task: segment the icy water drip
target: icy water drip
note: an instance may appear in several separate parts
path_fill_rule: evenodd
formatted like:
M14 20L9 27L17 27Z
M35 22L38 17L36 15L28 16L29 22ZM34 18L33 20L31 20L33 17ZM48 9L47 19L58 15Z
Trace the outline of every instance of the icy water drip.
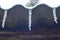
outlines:
M38 4L38 0L29 0L25 6L25 8L29 9L29 24L28 28L29 26L29 31L31 31L31 21L32 9L36 7L37 6L34 6Z
M58 19L56 15L56 8L53 8L53 12L54 20L57 24L58 23L57 20Z
M29 31L31 31L31 19L32 13L32 9L29 9Z
M6 21L7 15L7 10L5 10L4 15L2 22L2 27L3 29Z

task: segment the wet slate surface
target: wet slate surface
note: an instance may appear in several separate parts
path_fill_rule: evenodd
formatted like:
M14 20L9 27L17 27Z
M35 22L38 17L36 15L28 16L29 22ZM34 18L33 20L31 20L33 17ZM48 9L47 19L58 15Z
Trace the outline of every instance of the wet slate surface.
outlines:
M33 35L31 34L29 35L29 33L26 32L22 32L20 33L20 32L6 32L6 31L4 32L4 31L3 32L0 32L0 40L60 40L60 34L46 34L46 35L41 35L40 33L39 35L34 35L34 34ZM22 34L21 34L22 33ZM24 34L23 33L24 33ZM26 34L25 33L26 33Z
M59 23L60 23L58 20L58 24L55 23L53 15L52 8L51 8L48 6L44 4L40 5L37 6L37 7L32 10L32 24L31 28L32 26L32 31L40 29L48 29L46 30L51 29L49 30L54 29L59 29L59 25L60 27ZM28 9L27 9L20 5L15 5L15 6L8 10L8 14L6 15L8 15L6 21L4 30L8 31L7 30L9 31L10 29L12 31L13 30L17 31L15 30L19 31L17 30L21 31L19 30L23 31L21 30L25 31L26 30L27 32L28 28L28 24L29 20L28 21L29 14L28 13ZM59 6L57 9L57 15L59 21ZM2 10L1 14L2 18L1 16L1 21L0 22L2 21L3 15L3 11L5 10L1 9ZM1 25L3 23L0 24Z
M4 10L0 8L0 29L2 32L2 22L4 14Z
M60 33L60 25L59 25L60 22L58 21L58 24L55 23L55 21L54 21L53 12L52 12L52 8L44 4L41 5L38 5L37 7L33 9L33 13L32 13L32 30L35 31L36 33L39 33L39 32L41 33L42 32L44 33L44 32L47 32L47 33L56 33L57 34L57 33ZM58 18L58 15L57 15ZM58 19L58 20L60 20ZM58 12L59 12L59 11Z
M51 9L49 6L42 4L43 5L38 5L34 10L33 8L32 19L32 28L35 27L33 28L37 27L41 27L46 28L51 27L53 27L51 26L55 24L52 11L52 7Z
M15 5L15 6L8 10L8 14L5 27L6 32L7 30L10 31L27 31L28 29L28 21L29 23L28 18L28 10L22 6L20 5Z
M28 21L28 16L30 15L28 14L28 9L24 8L23 6L20 5L16 5L10 9L8 10L8 16L7 16L7 20L6 20L5 28L3 29L1 25L2 24L2 19L3 19L4 11L3 9L0 9L0 40L36 40L37 39L37 40L60 40L60 16L59 15L60 15L60 11L59 10L60 10L60 7L57 8L57 12L56 12L57 13L57 17L58 17L58 24L56 24L53 17L53 12L52 12L52 8L49 7L49 6L45 5L46 4L38 5L37 7L32 10L32 26L31 27L32 27L32 31L30 31L28 30L28 23L29 21ZM34 36L36 35L37 36L37 35L42 35L42 36L45 35L46 37L45 38L43 37L42 38L24 38L24 37L22 37L22 36L27 36L27 35L29 36L29 35L33 35ZM49 35L57 35L57 37L55 36L53 37L51 36L51 37L48 37ZM3 32L3 31L6 31L6 32ZM23 35L21 36L21 35ZM58 35L59 35L59 36ZM30 37L31 37L31 36ZM22 38L21 37L22 37Z

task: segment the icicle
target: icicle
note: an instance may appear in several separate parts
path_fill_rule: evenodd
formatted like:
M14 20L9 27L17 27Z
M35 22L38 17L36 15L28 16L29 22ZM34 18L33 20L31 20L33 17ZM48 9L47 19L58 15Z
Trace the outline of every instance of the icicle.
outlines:
M57 20L58 19L56 15L56 8L53 8L53 12L54 20L57 24L58 23Z
M31 21L32 9L29 9L29 29L31 32Z
M4 28L5 23L7 16L7 10L5 10L4 15L2 22L2 27Z

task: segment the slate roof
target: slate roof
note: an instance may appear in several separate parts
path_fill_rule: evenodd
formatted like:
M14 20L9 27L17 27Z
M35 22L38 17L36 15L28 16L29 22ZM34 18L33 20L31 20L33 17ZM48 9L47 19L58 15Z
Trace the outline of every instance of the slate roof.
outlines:
M59 17L60 11L59 12L60 8L59 6L57 9L57 13L56 11L58 19L58 24L55 23L53 15L52 8L51 8L48 6L44 4L40 4L42 5L38 5L36 8L32 9L32 24L31 28L32 26L32 31L35 32L35 31L38 32L39 31L40 32L41 30L41 33L43 29L43 33L45 29L47 31L48 29L48 33L50 30L55 31L60 31L59 29L60 29L59 25L60 27L60 15ZM29 19L28 21L29 17L28 9L27 9L20 5L16 5L14 6L10 9L9 8L8 12L7 16L8 14L6 21L4 30L2 27L1 27L3 15L4 14L4 10L0 8L0 30L7 31L29 31L28 28Z

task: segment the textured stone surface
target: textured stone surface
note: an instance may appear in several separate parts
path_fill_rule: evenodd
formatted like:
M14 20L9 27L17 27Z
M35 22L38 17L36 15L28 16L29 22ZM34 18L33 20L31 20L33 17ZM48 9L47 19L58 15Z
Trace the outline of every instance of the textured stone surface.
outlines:
M47 27L45 28L50 27L52 27L50 26L55 24L53 15L52 10L53 9L48 6L43 4L42 5L38 5L34 10L33 8L32 19L32 27L36 27L34 26L39 27L45 27L43 28Z
M4 14L4 10L0 8L0 30L2 30L2 22Z
M8 10L8 14L5 27L5 30L18 31L27 31L28 29L28 21L29 23L28 16L29 18L28 10L23 7L24 6L19 5L15 5L15 6Z
M26 32L22 32L20 33L20 32L7 32L5 31L5 32L0 32L0 40L60 40L60 34L46 34L46 35L41 35L39 34L39 35L35 35L33 34L33 35ZM23 33L26 33L26 34L23 34ZM21 33L22 33L22 34Z
M29 21L28 21L28 16L30 15L28 14L28 9L26 9L24 7L20 5L17 5L8 10L8 16L7 16L6 24L5 24L5 28L4 29L2 29L1 24L2 24L2 19L3 19L4 10L0 8L0 40L60 40L60 16L59 15L60 15L60 11L59 11L60 10L60 7L57 8L57 12L56 13L57 13L57 17L58 17L58 24L57 24L54 22L54 18L53 18L53 12L52 12L52 8L50 8L49 6L45 5L46 4L38 5L36 8L33 9L32 11L32 31L30 31L28 30L28 23ZM3 31L2 31L3 30Z

